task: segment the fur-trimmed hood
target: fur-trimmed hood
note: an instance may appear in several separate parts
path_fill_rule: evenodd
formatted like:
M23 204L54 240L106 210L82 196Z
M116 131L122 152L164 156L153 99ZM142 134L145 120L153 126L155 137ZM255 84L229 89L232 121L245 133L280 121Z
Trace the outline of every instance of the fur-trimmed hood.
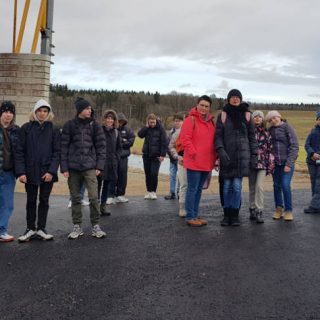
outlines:
M41 99L37 101L34 107L32 112L30 113L29 118L30 121L39 121L36 116L36 111L41 108L44 107L48 108L49 111L47 119L43 120L45 121L52 122L53 118L54 118L54 114L53 114L51 105L45 100L43 99Z
M119 126L118 118L117 114L114 110L110 109L111 110L106 110L103 115L103 124L105 127L105 120L110 113L113 116L114 120L114 125L113 125L116 130Z

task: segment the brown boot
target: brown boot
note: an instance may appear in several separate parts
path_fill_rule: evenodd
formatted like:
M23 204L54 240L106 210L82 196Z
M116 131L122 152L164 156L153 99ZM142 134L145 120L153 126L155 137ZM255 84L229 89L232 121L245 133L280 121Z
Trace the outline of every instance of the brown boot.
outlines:
M198 222L199 220L203 226L207 225L209 223L205 220L200 218L197 218Z
M287 221L292 221L293 220L293 216L292 212L288 211L287 211L285 212L284 213L284 220Z
M195 227L200 227L204 225L197 219L190 219L192 220L187 220L186 222L188 226Z
M276 220L278 220L282 218L283 214L283 207L278 206L278 208L277 206L274 214L272 218Z

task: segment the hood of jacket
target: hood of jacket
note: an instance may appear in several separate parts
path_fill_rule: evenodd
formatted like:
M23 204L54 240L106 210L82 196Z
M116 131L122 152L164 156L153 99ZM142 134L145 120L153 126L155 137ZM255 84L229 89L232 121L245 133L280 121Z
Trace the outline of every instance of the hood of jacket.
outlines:
M119 126L117 113L114 110L110 109L108 110L106 110L103 115L103 125L106 126L105 124L105 120L108 114L111 114L112 115L114 119L114 123L113 126L114 128L118 128Z
M48 108L49 110L48 116L47 117L44 121L52 122L53 118L54 118L54 114L53 114L51 105L46 101L43 99L41 99L37 101L34 107L32 112L30 113L29 120L32 121L39 121L36 116L36 111L41 108L44 107Z
M118 120L118 122L123 121L124 121L124 122L123 126L127 124L128 123L128 119L126 117L123 113L119 113L117 114Z
M197 117L198 118L202 121L207 121L205 122L213 121L211 120L215 117L209 113L208 112L207 117L205 120L197 109L196 107L193 107L190 111L188 115L189 116Z

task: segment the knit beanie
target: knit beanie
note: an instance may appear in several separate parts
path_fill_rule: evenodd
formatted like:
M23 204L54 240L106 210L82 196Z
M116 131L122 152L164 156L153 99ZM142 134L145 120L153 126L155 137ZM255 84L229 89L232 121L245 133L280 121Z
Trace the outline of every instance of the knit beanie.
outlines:
M257 117L258 116L262 118L262 121L264 119L264 115L262 111L258 110L257 110L253 112L252 117L253 118Z
M75 102L75 106L77 111L77 114L79 114L85 109L90 106L90 102L89 102L83 98L82 97L78 97Z
M16 112L15 105L10 101L5 101L1 104L0 111L0 115L1 117L2 113L9 111L9 112L13 113L14 116Z
M241 102L242 102L242 96L241 92L237 89L234 89L230 90L227 96L227 100L229 103L230 98L236 96L234 97L239 97Z
M273 111L269 111L266 116L265 118L268 123L273 117L277 117L281 118L281 114L277 111L275 110L271 110Z
M317 121L320 117L320 111L317 111L316 115L316 119Z

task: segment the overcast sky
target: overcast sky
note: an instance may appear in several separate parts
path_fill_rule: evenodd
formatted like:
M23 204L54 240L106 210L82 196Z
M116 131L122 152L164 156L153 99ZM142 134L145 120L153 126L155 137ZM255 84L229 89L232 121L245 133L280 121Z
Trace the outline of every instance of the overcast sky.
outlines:
M66 84L73 88L99 88L122 90L139 90L166 93L173 91L196 94L215 94L219 97L225 97L229 89L236 88L241 90L245 100L264 102L291 102L318 103L320 99L320 43L319 39L320 19L320 0L164 0L159 1L147 0L55 0L54 17L54 35L53 42L55 46L51 79L52 83ZM0 0L0 52L11 52L12 42L13 0ZM31 43L36 21L39 0L32 0L22 52L30 52ZM18 0L21 14L24 1Z

